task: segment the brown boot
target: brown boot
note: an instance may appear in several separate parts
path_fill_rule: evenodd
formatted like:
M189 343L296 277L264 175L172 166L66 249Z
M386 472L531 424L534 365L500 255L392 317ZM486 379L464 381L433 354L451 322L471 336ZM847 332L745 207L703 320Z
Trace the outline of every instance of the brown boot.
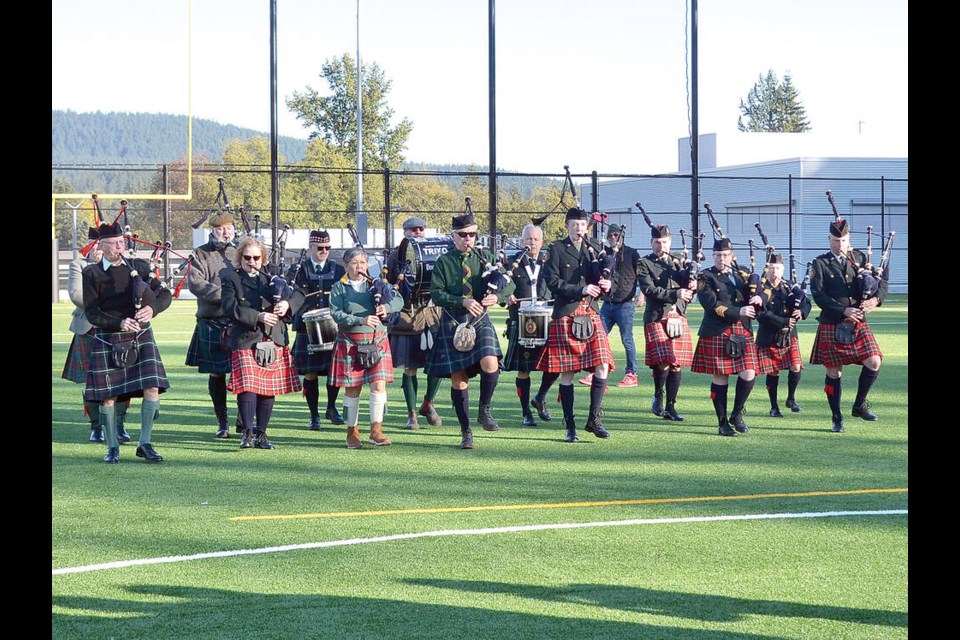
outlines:
M426 417L429 425L434 426L442 426L442 419L437 412L433 402L424 401L421 406L419 413L422 416Z
M347 428L346 448L351 449L362 449L362 443L359 436L359 431L357 426Z
M409 430L419 430L420 427L416 411L408 411L408 420L405 428Z
M392 444L390 440L383 435L382 430L382 423L372 423L371 425L370 436L367 442L376 446L384 446Z

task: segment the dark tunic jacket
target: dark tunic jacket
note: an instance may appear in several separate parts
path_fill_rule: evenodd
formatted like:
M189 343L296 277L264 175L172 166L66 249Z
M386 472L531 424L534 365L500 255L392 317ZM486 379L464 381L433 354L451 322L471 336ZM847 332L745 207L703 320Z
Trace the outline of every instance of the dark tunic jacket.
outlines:
M765 301L764 309L757 315L758 327L755 341L758 346L769 346L773 344L777 334L788 324L794 308L789 299L791 284L783 280L775 289L765 279L762 284L762 291L761 296ZM801 314L803 319L807 318L812 308L811 296L805 296L800 308ZM799 336L795 325L790 333L793 338Z
M741 318L740 309L747 304L746 297L743 291L743 280L739 273L737 276L740 287L733 284L727 276L720 273L715 266L701 271L698 278L697 298L704 310L704 316L698 331L699 336L710 337L718 335L739 321L748 332L752 332L750 318Z
M552 318L556 319L573 313L583 297L582 288L588 284L587 279L591 262L591 258L587 248L587 242L597 254L601 249L598 244L588 239L582 241L579 253L568 236L551 244L549 248L549 258L546 265L544 278L548 288L553 294L555 302ZM591 301L590 308L599 313L599 305L596 299Z
M332 259L328 258L320 272L316 274L314 264L309 257L300 262L300 267L294 280L294 287L304 296L302 305L294 315L293 326L294 330L299 332L307 330L303 318L303 314L316 309L328 307L330 293L334 284L342 278L346 273L345 267Z
M817 319L822 324L836 324L843 321L843 310L847 307L857 307L861 302L860 292L857 274L857 267L866 267L866 255L858 250L850 250L851 257L842 265L830 251L817 257L812 262L812 274L810 284L811 293L821 312ZM877 296L878 301L881 305L888 291L888 282L881 280Z
M149 283L142 300L142 305L152 307L155 316L169 307L172 299L170 291L160 286L160 281L155 278L149 278L149 264L144 260L123 258L120 265L112 266L105 272L101 262L87 265L82 271L84 312L91 325L113 332L121 332L121 323L126 318L133 318L136 312L132 286L134 277ZM132 270L136 271L137 275L131 277Z
M674 307L680 315L685 316L688 303L678 297L678 292L681 287L680 264L677 257L670 254L666 263L652 253L641 258L638 267L638 278L641 290L646 299L643 322L647 324L661 321L670 311Z
M288 302L290 306L286 316L269 331L263 322L258 322L259 313L263 311L271 312L274 305L270 287L270 277L262 271L252 277L240 269L226 268L220 272L222 286L221 305L225 317L234 321L230 331L231 345L233 349L251 348L264 337L269 337L278 346L288 345L287 324L292 316L300 309L304 301L303 294L298 288L293 288L293 293Z
M533 298L534 294L531 284L530 277L525 267L533 269L535 264L540 264L540 269L537 275L536 298L541 301L552 299L552 294L548 287L544 276L546 269L546 263L550 253L543 247L535 260L531 260L525 250L516 253L509 259L508 268L521 259L512 273L512 279L516 286L513 295L519 299ZM509 321L514 322L518 321L519 305L524 303L518 303L508 307Z

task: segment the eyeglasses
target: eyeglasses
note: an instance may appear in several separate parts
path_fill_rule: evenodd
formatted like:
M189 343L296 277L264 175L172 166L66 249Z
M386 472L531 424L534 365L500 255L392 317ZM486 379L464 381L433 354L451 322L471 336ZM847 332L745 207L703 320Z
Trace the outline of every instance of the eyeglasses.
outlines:
M244 260L257 261L261 260L263 256L259 256L243 255L242 257Z
M461 238L468 238L475 237L477 236L477 232L457 232L457 235Z
M319 246L315 248L318 251L326 251L326 252L330 251L331 248L328 246Z

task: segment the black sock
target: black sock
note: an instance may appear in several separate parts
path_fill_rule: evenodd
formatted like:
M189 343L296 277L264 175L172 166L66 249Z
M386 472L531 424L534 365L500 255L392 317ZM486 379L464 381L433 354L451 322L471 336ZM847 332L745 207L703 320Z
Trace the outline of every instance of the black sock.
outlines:
M860 407L865 400L872 386L879 375L879 371L871 370L864 366L860 374L858 381L858 389L855 401L853 407Z
M670 370L666 378L665 389L666 387L666 401L668 405L675 404L681 381L681 370L674 371Z
M727 421L727 405L728 385L718 385L715 383L711 383L710 390L710 394L719 422L723 423Z
M226 381L225 377L208 376L208 390L212 401L216 416L223 421L223 427L227 418Z
M742 414L746 402L755 384L755 379L747 381L742 378L738 377L735 389L735 397L733 409L731 415L738 415Z
M548 372L542 372L541 383L538 391L535 397L540 401L544 401L547 393L556 380L560 377L560 373Z
M522 410L522 414L525 416L530 413L530 396L531 382L530 378L517 378L515 382L516 382L517 393L519 398Z
M261 434L266 432L271 415L275 400L273 396L268 396L258 395L256 403L257 425L258 430Z
M840 409L841 395L841 378L833 379L826 375L824 390L827 396L829 406L832 412L833 418L837 420L842 419L842 414Z
M499 369L491 374L481 370L480 377L480 395L479 402L481 406L487 406L491 404L492 398L499 379Z
M788 399L795 400L795 392L799 384L801 377L801 371L794 371L790 370L788 376Z
M257 395L252 392L243 392L237 395L238 408L244 428L251 429L254 425L257 407Z
M327 410L330 411L335 410L337 401L340 391L340 387L334 386L328 384L326 385L327 395Z
M319 397L319 379L316 378L312 379L304 378L303 383L303 393L308 406L311 418L317 418L319 415L318 407Z
M779 376L767 375L766 378L766 387L770 402L771 408L774 408L778 406L778 394Z
M600 378L594 374L591 385L590 396L589 419L594 420L598 419L598 414L601 408L605 390L607 385L607 378Z
M662 397L664 391L664 387L668 377L669 370L657 367L653 369L652 377L653 377L655 388L655 397Z
M468 389L461 390L451 387L451 400L457 416L462 432L470 428L469 413L469 408Z
M574 424L574 388L572 384L568 385L562 383L558 385L558 391L564 417L564 420L569 424Z

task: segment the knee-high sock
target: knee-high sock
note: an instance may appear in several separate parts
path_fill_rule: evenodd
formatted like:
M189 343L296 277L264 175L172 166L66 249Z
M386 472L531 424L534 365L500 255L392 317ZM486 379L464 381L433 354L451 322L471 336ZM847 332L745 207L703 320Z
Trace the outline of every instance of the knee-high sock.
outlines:
M214 408L215 414L222 428L226 428L227 412L227 396L226 381L225 377L219 376L208 376L208 391Z
M114 406L115 408L115 424L117 428L125 425L125 418L129 405L129 400L122 402L116 402Z
M451 387L451 400L457 416L462 431L470 428L469 413L469 404L468 389L458 389Z
M115 405L109 406L100 405L100 418L105 437L105 441L108 448L120 447L116 432Z
M416 410L416 376L410 376L405 373L402 376L401 386L406 404L407 410L409 412Z
M714 406L715 412L720 423L727 422L727 405L728 385L719 385L715 383L711 383L710 390L710 396Z
M595 374L591 382L590 398L590 404L588 416L589 421L597 419L599 412L601 408L605 390L607 386L607 378L600 378Z
M795 393L801 378L801 371L794 371L790 370L788 374L788 392L787 397L790 401L795 399Z
M387 400L387 396L386 392L375 393L371 391L369 399L370 423L382 423L384 418L385 408Z
M664 387L668 377L669 369L664 369L656 366L653 370L652 376L654 381L655 389L655 397L661 397L664 391Z
M480 377L480 395L479 402L481 406L490 404L497 384L499 379L499 369L490 374L481 370Z
M100 403L95 401L84 401L85 412L91 424L91 428L102 427L100 412Z
M319 378L311 379L303 378L303 394L307 404L312 419L319 417Z
M666 394L666 400L667 404L674 404L676 401L681 381L681 370L674 371L670 370L667 375L665 384Z
M245 429L253 429L256 417L257 401L257 395L252 392L241 392L237 397L238 410L240 414L242 424Z
M155 417L160 405L159 400L149 400L143 399L141 406L141 428L139 436L139 445L151 443L152 429L153 429Z
M834 419L842 419L842 415L840 407L841 395L841 378L833 379L826 375L824 390L827 396L829 406L831 410Z
M261 433L265 433L267 429L272 413L275 400L274 396L257 395L256 407L257 425L257 430Z
M345 423L347 427L355 427L358 425L359 417L359 404L360 400L359 396L353 397L345 394L344 401Z
M336 404L340 391L340 387L335 386L328 384L326 385L327 397L327 410L331 410L336 408Z
M566 385L561 382L558 386L558 391L565 422L569 425L573 425L575 420L574 411L574 388L572 384Z
M864 366L860 374L858 381L858 391L853 406L860 407L865 400L872 386L876 380L879 374L879 371L873 371Z
M540 387L536 395L537 401L543 401L546 397L547 393L556 380L560 377L560 373L548 372L543 372L542 374Z
M771 406L773 408L778 406L778 396L779 376L767 375L766 378L766 387Z
M427 376L427 385L424 400L426 402L433 402L439 390L443 378L434 376Z
M522 410L522 414L525 416L530 413L530 400L531 378L517 378L515 382L517 390L517 394L519 398Z
M738 377L735 389L735 396L733 409L731 415L738 415L742 414L746 402L755 384L755 378L747 381L742 378Z

